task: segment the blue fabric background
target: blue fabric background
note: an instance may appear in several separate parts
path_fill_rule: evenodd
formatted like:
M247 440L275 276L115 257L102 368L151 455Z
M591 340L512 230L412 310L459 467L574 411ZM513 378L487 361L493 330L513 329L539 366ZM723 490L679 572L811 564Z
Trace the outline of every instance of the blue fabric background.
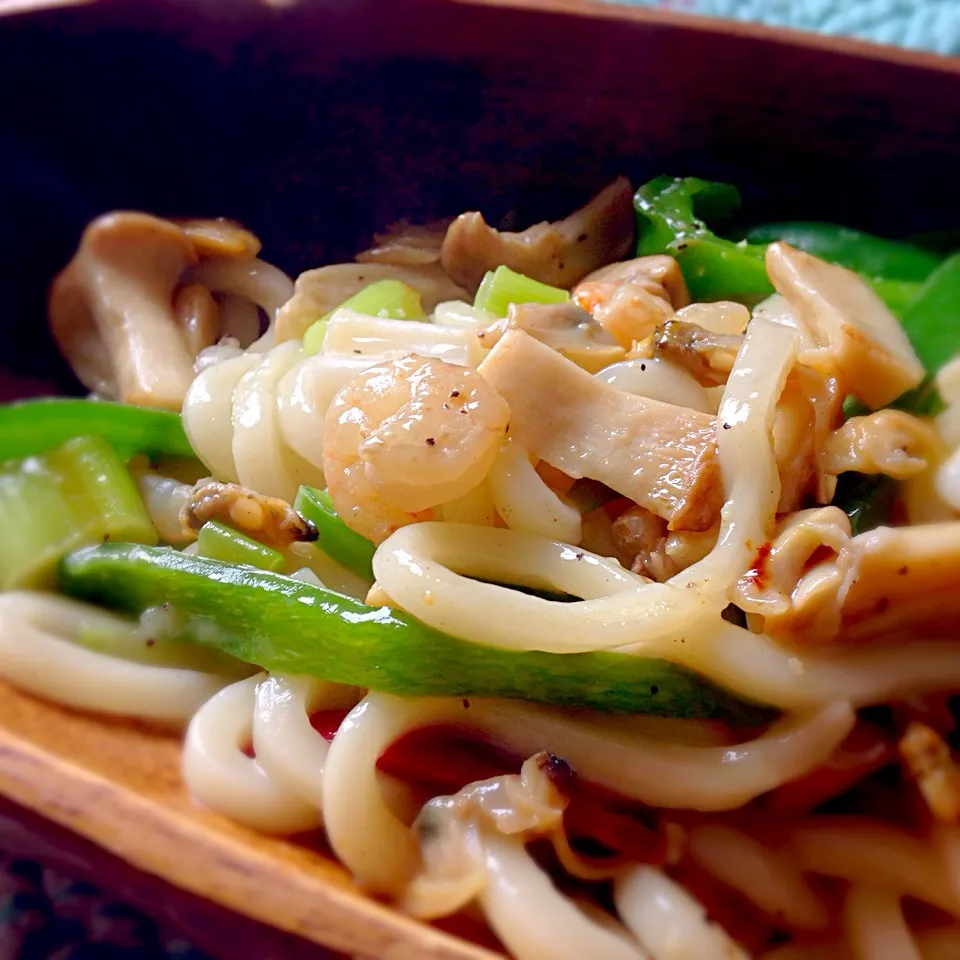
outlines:
M960 55L960 0L619 0L621 2L679 10L849 36L947 54Z

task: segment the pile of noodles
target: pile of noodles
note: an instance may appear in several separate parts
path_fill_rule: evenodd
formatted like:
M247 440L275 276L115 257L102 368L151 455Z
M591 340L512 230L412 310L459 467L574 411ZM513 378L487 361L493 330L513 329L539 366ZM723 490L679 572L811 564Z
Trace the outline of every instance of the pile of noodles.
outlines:
M755 309L724 385L711 394L669 363L655 364L633 391L682 408L699 402L718 418L717 454L724 499L714 546L662 583L626 569L617 560L578 547L581 515L546 483L526 453L507 442L471 489L385 537L375 553L376 596L445 632L479 644L560 654L603 650L670 659L749 699L778 707L779 717L761 729L737 730L719 722L602 715L508 700L399 697L302 676L261 673L235 680L211 665L160 665L112 657L69 641L78 629L116 629L121 619L66 599L23 592L0 595L0 673L28 690L69 706L184 725L183 780L197 801L256 830L287 836L322 827L337 857L362 886L426 920L459 914L484 922L516 960L598 957L613 960L723 960L752 956L769 960L944 960L960 956L960 826L931 807L897 754L897 736L915 719L945 738L954 729L948 699L960 686L960 650L956 638L898 632L861 642L801 643L759 632L723 616L762 545L785 526L773 432L779 400L807 345L803 328ZM466 301L442 302L424 324L355 316L332 320L323 351L306 357L299 335L275 343L274 324L256 340L258 308L272 320L300 295L278 270L227 262L195 268L191 280L217 293L225 338L200 353L182 412L190 439L211 475L289 500L300 482L325 485L322 425L329 406L367 368L413 354L484 371L474 336L486 319ZM951 526L960 544L957 453L960 397L948 366L940 385L949 407L936 423L944 447L901 493L912 521ZM140 485L157 527L178 548L186 544L176 518L189 490L176 480L146 471ZM317 551L301 554L287 557L292 575L364 598L371 586ZM518 582L582 598L567 604L497 585Z

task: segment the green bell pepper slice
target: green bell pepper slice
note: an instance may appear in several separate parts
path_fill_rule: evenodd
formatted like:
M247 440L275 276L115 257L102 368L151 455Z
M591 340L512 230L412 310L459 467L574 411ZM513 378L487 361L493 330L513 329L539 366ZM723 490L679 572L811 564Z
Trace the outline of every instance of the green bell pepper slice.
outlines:
M45 453L78 436L101 435L123 457L137 453L191 457L196 456L185 434L179 413L106 401L63 398L44 398L0 405L0 461Z
M60 571L60 587L66 594L134 614L168 602L191 640L271 670L283 670L402 695L496 696L613 712L632 712L678 717L715 717L746 726L771 718L771 709L744 701L689 670L671 662L608 652L561 655L500 649L451 637L389 607L373 608L351 598L281 575L179 553L170 549L111 543L77 552L65 558Z
M668 253L676 259L683 273L692 298L696 301L735 300L753 305L774 292L766 272L764 261L766 245L756 245L723 239L712 232L701 217L724 217L735 211L741 202L738 191L730 185L693 178L674 178L663 176L642 185L635 194L634 203L638 226L637 256Z
M866 277L922 283L937 267L943 258L936 254L909 243L887 239L876 235L830 223L807 221L769 223L753 226L745 231L744 237L750 244L767 244L780 240L832 263L846 267Z
M374 579L372 563L376 548L373 543L349 528L337 513L330 495L327 491L301 485L293 505L303 518L313 523L318 532L317 544L330 558L361 577L371 581Z

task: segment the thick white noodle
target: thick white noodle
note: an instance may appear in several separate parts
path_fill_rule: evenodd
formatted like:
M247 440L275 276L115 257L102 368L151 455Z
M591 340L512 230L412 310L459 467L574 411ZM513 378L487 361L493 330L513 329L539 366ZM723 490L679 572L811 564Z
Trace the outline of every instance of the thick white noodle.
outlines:
M547 485L536 471L524 450L509 438L501 447L487 478L496 511L508 528L528 532L556 541L577 545L581 538L581 515L576 508L564 502Z
M474 332L461 326L441 326L434 323L388 319L361 314L347 308L342 308L335 311L328 321L322 346L322 353L377 356L392 352L437 357L451 363L475 367L482 358L483 354Z
M225 677L195 670L153 665L121 659L80 646L68 639L82 630L110 632L129 628L128 622L90 606L52 595L14 592L0 595L0 675L26 691L67 706L181 726L187 723L197 710L228 682Z
M935 476L935 488L940 497L955 511L960 511L960 448L952 452L937 470Z
M355 376L384 359L380 357L349 356L317 354L302 360L283 376L278 386L279 425L284 439L293 451L316 468L322 475L324 422L326 411L336 394Z
M468 709L459 698L400 698L384 694L369 694L351 715L349 727L343 727L334 742L334 752L353 778L367 777L350 766L356 754L345 756L344 730L372 757L406 731L436 724L449 724L482 732L514 755L526 757L546 748L563 757L582 778L649 805L704 810L732 809L781 784L796 778L826 760L851 729L855 718L848 704L835 702L807 718L787 717L772 725L760 738L733 746L697 746L666 740L663 730L656 739L621 727L615 718L587 719L549 708L502 700L470 699ZM348 835L357 801L351 801L350 791L339 791L345 848L353 842ZM328 831L339 854L333 835L340 828L327 818ZM355 786L352 793L362 793L367 787ZM362 846L362 859L368 856L367 846ZM327 758L327 770L333 761L333 754ZM329 800L325 790L325 808Z
M316 710L353 707L360 698L360 691L334 683L296 675L272 674L263 679L256 687L252 724L252 739L257 762L265 769L272 779L307 803L319 809L322 801L321 787L329 743L310 724L310 714Z
M401 528L378 549L373 569L381 586L397 604L438 629L477 642L519 649L534 648L563 653L616 647L627 631L643 631L647 623L629 620L631 604L650 587L615 564L590 552L517 531L471 527L445 523L423 523ZM859 707L903 695L960 685L960 648L950 643L917 641L835 652L795 653L761 636L718 619L689 626L676 637L665 637L624 648L624 652L669 659L695 669L738 694L789 709L807 709L836 699L849 699ZM518 582L587 597L584 603L564 605L469 578ZM609 622L613 603L620 603L621 621Z
M557 891L549 877L529 856L520 840L491 833L483 836L487 877L487 883L479 898L490 925L517 960L629 960L648 960L648 954L632 939L614 932L606 925L594 921L574 903Z
M232 294L250 301L263 309L270 320L271 329L268 333L269 339L264 342L265 347L272 346L272 328L277 310L294 294L294 283L285 273L269 263L256 258L249 260L237 260L226 258L211 258L190 269L183 282L195 282L207 287L211 292Z
M909 834L898 827L858 817L815 818L794 830L790 839L790 846L799 865L804 870L857 882L879 885L930 903L956 916L960 916L960 903L948 882L943 863L931 843Z
M335 853L361 884L376 892L399 895L419 864L419 850L413 833L389 806L381 789L376 764L383 751L398 737L417 724L410 722L418 713L417 702L370 694L354 708L339 727L326 758L322 810L328 839Z
M488 312L477 308L464 301L444 301L436 305L433 316L433 322L440 325L468 328L472 332L493 323L497 318Z
M614 900L619 916L641 941L654 960L748 960L747 956L732 940L719 924L711 921L704 907L686 891L658 869L644 864L626 869L614 882Z
M390 597L404 609L433 626L474 641L507 648L565 652L608 649L632 644L632 652L664 656L682 637L691 648L690 630L718 621L730 589L767 535L779 496L779 480L770 439L776 403L796 354L795 338L778 325L755 320L751 325L727 386L718 417L729 428L718 431L718 448L727 500L723 508L720 536L712 553L666 584L644 583L631 591L592 599L573 605L551 602L487 584L472 583L443 565L456 563L460 569L492 564L491 539L478 536L500 531L478 530L467 539L463 531L437 530L437 524L419 524L402 528L380 545L374 560L374 574ZM543 579L548 565L560 576L556 555L564 546L542 542L538 557L532 544L521 545L520 534L513 532L510 541L497 541L501 563L505 553L522 548L531 561L525 569ZM589 592L566 590L584 597Z
M233 438L232 414L234 393L240 381L259 361L259 356L251 354L244 354L207 367L196 377L187 392L182 412L182 420L185 431L195 452L217 480L237 482L238 476L232 448Z
M288 447L281 433L277 392L280 379L300 360L302 353L298 341L287 341L265 354L257 366L245 373L237 385L233 397L232 425L233 429L232 452L238 476L243 485L262 494L281 498L292 502L301 483L316 485L323 482L323 474Z
M215 344L202 349L197 355L194 365L194 370L198 375L208 368L230 359L234 359L244 354L244 350L238 345L229 342Z
M660 356L642 360L628 360L612 364L595 374L595 378L624 392L712 414L716 413L716 407L707 391L686 371Z
M256 687L264 675L258 675L231 685L209 700L196 714L188 727L182 754L182 777L191 794L207 807L264 833L284 835L315 828L322 822L317 804L306 803L288 784L274 779L256 759L248 757L242 750L251 740Z
M737 890L770 916L781 918L791 927L814 930L825 928L831 919L825 906L809 885L788 851L773 849L742 831L719 824L707 824L693 830L688 839L688 852L698 864L733 889Z
M852 884L848 892L844 907L844 917L847 940L853 960L922 960L920 952L916 945L904 918L898 894L890 889L866 882Z

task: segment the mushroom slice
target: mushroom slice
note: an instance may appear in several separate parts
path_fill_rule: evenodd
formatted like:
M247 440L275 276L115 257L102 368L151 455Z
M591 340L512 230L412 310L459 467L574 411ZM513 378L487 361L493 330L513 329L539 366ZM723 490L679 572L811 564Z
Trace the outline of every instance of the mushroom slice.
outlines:
M718 334L692 323L674 319L666 322L655 331L651 341L643 347L652 356L660 356L685 369L703 386L707 387L725 384L742 343L742 337L737 335Z
M198 531L208 520L222 521L271 546L283 549L296 542L311 542L317 539L317 528L309 521L304 519L287 501L259 494L235 483L223 483L207 478L197 483L181 510L180 518L185 530Z
M98 218L84 230L77 254L51 284L49 307L51 329L60 349L83 383L98 394L130 403L179 410L194 374L192 358L172 307L174 289L183 270L198 260L194 245L181 229L170 222L141 213L116 212Z
M547 345L592 374L624 358L625 350L589 313L572 301L555 304L511 304L506 318L500 319L477 332L478 341L486 349L491 349L508 329L519 329Z
M374 235L373 245L356 256L357 262L390 264L411 267L439 263L441 247L448 228L452 221L448 219L425 225L417 225L402 221L389 227L385 233Z
M766 255L766 267L772 283L814 335L819 347L800 356L801 362L840 378L847 392L855 394L871 408L880 408L923 381L924 370L899 322L865 280L850 270L830 264L781 242L769 245Z
M252 233L234 221L223 218L214 219L190 219L173 221L193 243L200 258L221 257L245 260L255 258L261 250L260 240Z
M276 343L301 337L313 323L341 305L347 299L374 282L386 279L400 280L420 293L425 312L432 312L438 303L451 300L470 299L467 291L452 281L437 262L420 266L405 266L379 262L375 263L345 263L326 266L304 272L296 280L293 296L278 310L276 320Z
M539 223L520 233L501 232L489 226L479 212L464 213L449 226L441 251L441 261L449 276L471 291L476 291L486 271L503 265L547 284L568 288L602 265L619 260L629 252L634 236L633 192L629 180L619 178L603 190L587 204L563 220Z
M663 322L673 316L674 310L689 304L689 296L683 276L676 261L672 257L657 254L610 265L590 274L572 292L572 298L585 309L627 349L636 341L646 338Z
M668 522L669 529L707 530L718 517L722 494L716 450L716 420L707 414L626 393L595 378L541 342L518 330L508 330L480 366L480 372L511 408L510 435L531 454L574 478L588 477L600 481Z
M852 417L830 435L821 459L821 470L834 475L850 471L871 474L884 474L897 479L906 479L926 469L929 457L940 449L941 442L934 428L922 420L903 411L886 409L866 416Z

